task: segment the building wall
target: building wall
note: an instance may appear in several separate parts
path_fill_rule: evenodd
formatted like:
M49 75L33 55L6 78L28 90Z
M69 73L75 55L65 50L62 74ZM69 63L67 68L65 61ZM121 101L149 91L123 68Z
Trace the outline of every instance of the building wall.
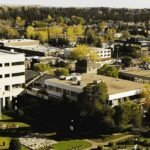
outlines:
M67 96L71 99L73 100L77 100L77 95L83 91L83 89L79 88L75 87L77 86L72 86L71 84L67 86L66 86L63 84L53 82L49 82L49 80L46 80L45 83L47 87L46 90L49 95L52 96L56 97L61 99L63 96L63 94L67 94L65 95ZM59 93L58 91L57 87L58 88L60 89ZM72 93L77 93L74 95L72 95Z
M15 97L23 91L22 85L25 83L25 74L24 76L25 70L25 66L24 64L25 58L24 54L12 54L7 55L1 55L0 58L0 99L2 103L2 108L5 108L7 104L7 108L9 109L11 108L11 104L13 97Z
M59 98L63 98L62 97L64 93L64 90L68 92L68 91L72 92L70 91L77 93L76 95L72 96L71 96L70 92L69 95L70 97L68 98L75 100L77 100L78 95L77 97L77 95L82 92L83 92L83 88L80 88L76 86L72 86L70 83L70 85L66 85L58 83L53 82L48 80L47 79L45 83L47 86L47 93L52 96ZM128 98L132 96L138 95L140 94L142 90L141 89L137 89L135 90L127 91L119 93L113 94L109 94L109 100L112 104L112 106L118 105L120 100L122 100L126 98ZM61 89L61 92L57 92L56 89L56 87ZM51 90L50 91L49 86L52 86L53 88L53 90Z

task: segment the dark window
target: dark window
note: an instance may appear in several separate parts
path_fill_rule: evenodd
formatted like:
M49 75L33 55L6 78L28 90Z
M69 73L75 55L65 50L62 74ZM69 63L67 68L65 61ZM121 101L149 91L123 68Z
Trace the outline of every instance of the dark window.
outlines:
M55 88L54 87L49 85L48 88L49 90L54 91L55 91Z
M10 77L10 74L5 74L5 78L6 78Z
M0 63L0 67L2 67L2 63Z
M24 64L23 60L22 62L14 62L13 61L12 66L19 65L24 65Z
M113 104L111 99L109 102L109 106L112 106Z
M57 87L56 88L56 92L61 93L62 93L62 89Z
M78 93L71 91L71 96L75 97L79 94Z
M0 78L2 78L2 75L0 75Z
M24 75L26 73L22 72L19 72L21 73L14 73L13 72L12 77Z
M5 63L5 65L6 67L10 65L9 63Z
M10 86L8 85L5 86L5 91L10 91Z

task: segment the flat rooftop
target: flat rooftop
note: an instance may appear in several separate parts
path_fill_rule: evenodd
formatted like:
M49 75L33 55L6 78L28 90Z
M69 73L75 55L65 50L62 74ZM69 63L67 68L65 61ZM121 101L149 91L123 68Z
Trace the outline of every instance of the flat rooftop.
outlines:
M142 77L149 78L150 80L150 70L143 70L139 69L137 70L132 70L122 71L120 72L126 74L130 75Z
M94 80L100 81L104 81L106 84L108 88L108 93L111 94L115 94L119 93L126 92L134 90L142 89L144 86L143 84L139 83L126 80L118 79L110 77L100 75L92 74L83 74L82 73L81 78L82 85L71 85L71 81L61 80L60 80L56 78L50 79L47 81L54 83L60 84L62 85L71 86L73 87L82 89L84 87L89 83L93 83Z
M42 53L47 52L53 52L61 50L61 49L54 47L47 46L41 45L33 45L29 46L13 46L14 47L12 48L17 48L26 50L33 51L44 52ZM13 47L11 46L9 46L9 47Z
M1 49L0 50L0 56L9 55L11 55L22 54L17 52L12 51L8 51Z
M0 43L5 43L18 42L32 42L37 40L27 39L7 39L9 40L6 39L2 40L4 39L0 40Z

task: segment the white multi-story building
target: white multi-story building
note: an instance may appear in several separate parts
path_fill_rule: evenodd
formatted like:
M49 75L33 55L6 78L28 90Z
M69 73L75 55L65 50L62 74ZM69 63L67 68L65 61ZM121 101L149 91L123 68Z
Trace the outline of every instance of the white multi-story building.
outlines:
M24 61L25 63L25 58L24 54L20 53L17 53L13 51L10 51L0 50L0 100L1 108L7 110L12 108L12 99L16 97L18 95L23 91L23 87L25 82L25 68Z
M111 58L111 49L110 48L106 48L102 47L104 48L92 47L90 48L97 53L101 60L102 59L107 59ZM72 50L74 49L72 48L68 48L64 49L64 56L65 58L69 58Z

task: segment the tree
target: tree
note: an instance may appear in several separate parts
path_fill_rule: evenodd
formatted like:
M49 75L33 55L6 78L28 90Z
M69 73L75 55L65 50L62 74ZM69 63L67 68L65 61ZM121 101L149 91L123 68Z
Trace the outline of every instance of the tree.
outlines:
M57 37L62 35L63 31L63 27L58 25L57 26L53 26L49 28L49 33L50 37Z
M149 108L150 108L150 84L146 84L144 88L142 94L141 92L141 96L145 99L145 103L144 101L146 107Z
M142 122L142 118L143 114L141 109L139 105L134 102L133 102L129 100L129 101L123 103L117 106L115 106L115 112L116 112L114 116L115 122L116 125L120 128L126 128L131 125L135 127L137 127L141 126Z
M9 150L21 150L21 144L19 140L20 139L12 139L9 146Z
M104 22L99 23L99 29L100 31L104 31L105 29L108 25L108 23L103 21Z
M48 64L38 63L40 64L35 64L34 66L34 70L39 71L37 72L42 72L51 73L51 68Z
M35 37L35 31L33 27L32 26L28 26L26 31L27 37L27 38L31 38L31 39Z
M7 29L6 34L7 32L7 38L11 39L15 38L19 38L19 36L20 36L18 31L16 29L10 28L11 29Z
M47 16L47 20L49 23L53 20L51 16L51 15L49 15Z
M124 56L122 59L122 63L124 67L128 67L132 65L132 58L128 56Z
M81 25L85 23L85 20L81 17L76 16L72 16L71 19L72 23L76 25L82 24Z
M57 38L49 38L48 42L51 46L60 47L67 47L69 44L69 40L65 38L59 38L61 37Z
M147 125L150 125L150 107L149 107L145 115L145 120Z
M17 16L16 21L16 26L20 27L24 27L25 23L25 20L22 20L21 17Z
M110 66L106 64L104 65L99 69L98 68L97 74L102 75L113 77L117 78L119 73L117 68L113 66Z
M80 113L84 112L89 115L93 115L95 112L100 111L104 108L102 106L107 104L108 96L108 90L106 84L102 81L99 82L101 83L95 83L89 84L83 88L83 92L80 94L78 102L79 101L81 103L80 107L81 107L80 111L82 112Z
M78 25L73 27L74 28L74 32L76 36L82 36L84 32L84 29L82 25Z
M55 75L55 76L59 77L63 75L64 76L68 76L69 74L69 70L65 68L59 68L54 71Z
M39 31L38 36L39 40L43 43L48 41L48 32L46 31Z
M64 22L64 18L61 16L57 18L57 23L59 24L63 24Z
M102 81L98 82L100 83L92 83L83 88L83 92L79 95L78 100L78 104L80 112L80 115L85 118L89 118L88 120L88 124L91 124L91 127L95 129L93 130L104 131L109 131L114 125L114 123L113 116L115 112L113 108L107 105L108 99L108 92L106 84Z
M124 30L123 32L122 30L122 37L126 39L131 37L131 36L128 30Z
M66 33L67 37L69 40L70 41L76 41L77 38L74 32L74 28L71 26L70 26L66 28Z
M96 52L89 47L85 45L77 45L77 47L73 48L73 50L71 52L70 57L75 60L84 60L82 59L86 60L84 59L88 60L95 61L99 60L99 58Z

